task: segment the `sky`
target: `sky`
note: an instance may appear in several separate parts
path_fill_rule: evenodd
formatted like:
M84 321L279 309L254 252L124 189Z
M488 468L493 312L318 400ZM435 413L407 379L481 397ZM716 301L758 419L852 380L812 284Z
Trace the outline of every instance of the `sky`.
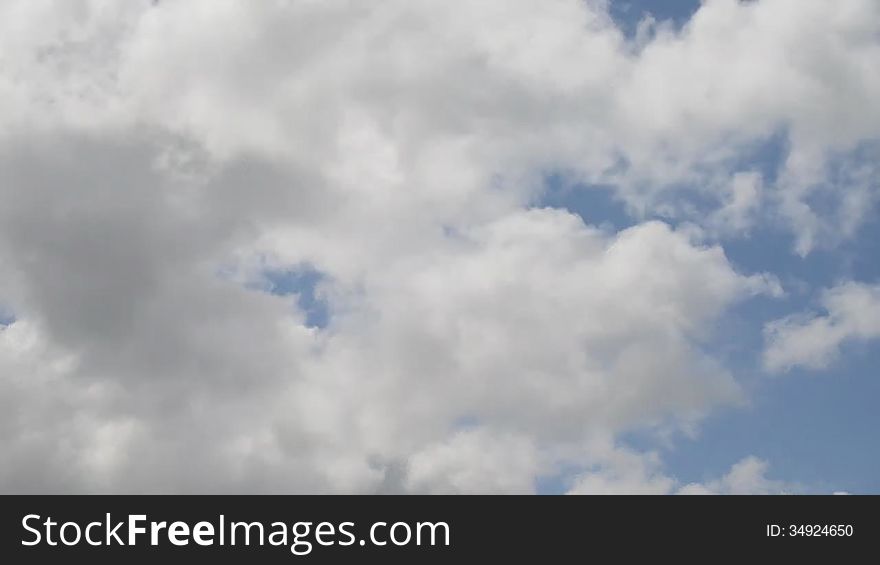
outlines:
M714 0L696 1L508 0L462 3L398 0L359 4L338 0L145 2L9 0L0 11L0 493L410 493L667 494L880 493L880 451L877 447L880 347L880 106L880 4L872 0Z

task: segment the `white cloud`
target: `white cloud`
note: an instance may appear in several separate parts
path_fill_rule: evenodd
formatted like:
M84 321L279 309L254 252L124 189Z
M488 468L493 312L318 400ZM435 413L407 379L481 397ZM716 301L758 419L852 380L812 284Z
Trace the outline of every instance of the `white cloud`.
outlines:
M51 2L6 2L2 37L5 71L0 87L4 110L0 120L11 132L62 123L88 129L137 123L158 126L195 140L219 157L251 152L273 155L335 183L369 185L377 206L405 185L412 201L436 207L438 214L459 214L485 198L482 189L492 178L558 168L574 172L574 178L614 183L634 209L703 219L707 211L682 206L680 187L706 192L721 206L747 206L742 191L736 205L727 200L725 183L716 180L740 172L736 161L755 144L780 131L786 132L791 150L767 199L798 235L799 253L853 234L877 196L876 174L849 178L829 171L829 162L880 136L880 112L872 102L880 96L880 82L873 70L880 61L880 6L872 0L851 0L843 7L823 1L784 0L751 2L707 0L680 33L661 26L639 44L628 43L598 3L573 0L483 2L465 5L407 0L353 8L348 2L208 2L116 3L93 0L58 11ZM838 214L810 201L819 192L840 203ZM536 187L507 186L516 201L534 195Z
M725 204L713 213L708 222L711 226L723 232L735 234L746 232L756 221L756 216L761 206L763 193L763 183L761 175L755 172L740 172L733 175L729 183L728 193Z
M689 429L713 408L741 401L743 394L732 375L704 350L705 341L729 305L755 294L779 292L769 276L737 274L722 252L660 222L645 222L617 234L603 233L563 210L536 208L546 171L563 170L569 179L610 183L635 211L664 211L721 232L745 230L759 220L758 201L791 223L805 253L828 232L829 216L808 202L814 192L841 194L841 213L851 235L876 192L869 173L830 175L829 155L845 155L880 133L876 68L880 20L877 2L708 1L681 33L644 27L639 44L626 41L599 3L571 0L450 3L404 0L356 5L343 1L68 2L21 0L0 5L0 299L17 317L2 333L0 394L18 407L4 418L2 490L127 491L529 491L537 477L564 469L613 466L621 454L610 446L621 433L636 428ZM332 322L324 329L307 328L297 303L235 283L259 278L261 268L309 265L321 273ZM788 131L792 151L775 186L733 165L744 150L781 129ZM682 186L715 205L709 212L689 202ZM627 486L641 480L637 466L612 480Z
M826 313L822 315L817 313L806 313L775 320L765 327L766 347L764 354L764 366L771 371L784 371L796 366L812 369L826 368L837 356L842 344L851 340L868 340L880 338L880 286L849 282L830 288L823 294L822 305Z
M760 495L783 494L789 493L796 489L796 485L790 485L780 481L769 479L765 476L769 467L767 462L750 455L732 466L730 470L720 478L703 483L691 483L679 489L677 493L684 495L705 495L709 494L728 495Z
M649 495L672 494L675 481L661 472L659 458L655 453L641 454L618 448L596 469L579 476L568 494L595 495L614 495L618 494L637 495Z
M63 352L75 361L54 376L62 385L18 392L17 405L71 403L84 426L65 427L70 412L62 409L46 420L14 420L5 426L12 441L35 434L42 438L44 475L27 475L28 460L10 454L6 465L33 479L28 488L156 491L267 490L368 491L387 487L389 470L406 469L397 488L517 490L560 465L588 465L597 455L580 445L638 426L690 427L713 406L740 401L736 383L699 345L727 304L755 293L773 291L763 278L735 274L719 248L702 248L660 223L647 223L612 236L584 225L578 217L553 209L522 210L449 234L424 234L421 245L395 247L374 259L352 256L357 268L325 262L333 320L325 331L305 327L295 304L216 277L216 265L240 252L254 214L272 218L258 193L239 202L234 215L213 198L237 185L240 173L234 164L202 189L180 198L191 187L151 169L150 145L57 138L34 141L34 147L57 147L36 172L27 143L6 151L6 202L0 227L3 256L10 268L10 295L22 317L3 334L31 326L44 347L26 366L3 371L6 389ZM468 437L493 444L483 463L456 454L469 451ZM248 173L266 191L274 190L271 169L251 164ZM449 476L431 476L424 462L440 460ZM47 456L73 444L66 460L55 463ZM479 473L507 461L510 475ZM64 468L69 485L51 485L49 479ZM474 435L462 436L457 422L474 421ZM325 245L349 246L344 231Z
M479 494L533 494L535 487L535 477L541 469L535 445L522 437L501 436L482 430L463 430L452 435L441 443L420 449L407 463L406 486L408 491L436 494L472 493Z
M754 456L748 456L736 463L721 477L701 483L690 483L682 486L673 478L664 473L658 457L655 453L638 453L622 449L615 449L612 456L594 470L579 476L569 494L644 494L657 495L668 494L691 495L759 495L784 494L798 490L798 486L767 478L768 463Z

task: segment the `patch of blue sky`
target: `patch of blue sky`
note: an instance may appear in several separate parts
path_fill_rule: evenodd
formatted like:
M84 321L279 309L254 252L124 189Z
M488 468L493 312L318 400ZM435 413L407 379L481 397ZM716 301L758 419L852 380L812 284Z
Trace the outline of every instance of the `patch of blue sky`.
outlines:
M268 286L267 290L273 294L281 296L296 295L299 308L306 314L306 326L316 328L326 328L330 320L330 312L328 303L320 294L318 288L325 277L319 272L307 267L299 267L291 269L266 271L263 276Z
M732 264L743 272L772 272L777 274L795 299L799 296L809 300L814 293L842 281L853 280L870 283L880 281L880 216L876 202L868 202L864 221L851 237L833 242L832 246L820 245L803 258L792 252L795 247L795 235L785 223L764 221L750 231L746 238L732 238L723 242L724 250ZM812 197L808 204L826 219L833 218L834 213L841 205L841 190L833 188L838 184L845 187L851 176L849 171L860 168L860 163L868 163L874 153L875 143L865 145L830 163L829 185ZM779 168L773 161L781 162L786 152L778 150L779 142L765 145L765 152L759 154L753 159L755 170L761 170L766 185L776 181L773 171Z
M544 475L537 478L534 485L536 493L542 495L555 495L564 494L570 490L574 484L578 476L590 470L572 465L565 465L559 468L557 472L551 475Z
M614 187L606 185L580 185L568 183L562 174L550 172L544 176L544 192L534 205L541 207L561 208L579 216L585 224L596 226L611 232L616 232L638 223L627 213L626 205L617 197Z
M677 437L661 451L666 471L684 483L702 481L722 475L740 458L754 454L770 462L770 478L799 481L806 492L828 493L839 490L860 493L880 493L880 450L868 448L876 443L876 430L880 429L880 411L876 411L876 399L880 397L880 384L876 369L880 364L880 343L845 343L837 360L822 371L794 369L783 375L768 375L762 370L763 328L767 321L804 311L822 312L818 300L823 290L842 280L880 282L880 221L875 220L864 225L855 238L833 250L817 250L803 258L792 253L793 237L782 229L766 227L753 231L749 238L724 242L724 249L733 264L743 273L768 272L777 274L789 292L782 298L758 297L741 302L730 309L718 323L711 340L702 347L730 370L745 389L750 403L744 407L717 411L701 424L697 438ZM633 434L624 439L625 444L641 449L657 449L665 444L648 434ZM543 492L558 492L565 485L561 479L544 481Z
M15 322L16 318L15 314L11 308L7 305L1 302L0 303L0 326L8 326Z
M771 185L777 182L779 173L789 153L791 145L787 128L778 127L768 134L738 147L736 152L726 163L728 169L733 172L754 171L761 174L764 184Z
M880 412L875 408L880 391L877 369L880 365L880 342L844 342L839 356L824 370L794 369L782 375L768 375L761 370L762 330L765 321L804 311L823 313L818 300L823 290L845 279L871 283L880 282L880 220L875 218L862 227L856 238L833 250L816 250L803 259L791 253L791 238L770 230L755 233L750 239L725 243L725 250L734 263L748 266L750 271L766 270L777 273L783 281L789 280L789 295L781 299L761 298L743 302L727 313L709 349L733 372L746 389L751 402L749 406L712 415L702 426L697 439L682 438L663 457L671 473L696 482L731 465L731 454L756 455L770 462L772 473L780 478L796 478L811 492L842 490L858 493L880 493L880 450L869 447L877 444L876 430L880 429ZM790 284L794 280L804 283L798 287Z
M793 370L788 374L764 378L761 386L751 391L749 405L741 409L720 411L712 415L701 425L699 433L694 439L680 438L662 454L667 472L685 482L700 481L723 473L734 462L748 455L755 455L770 462L770 477L800 482L806 492L825 493L842 490L854 493L880 493L880 451L873 447L877 445L876 431L880 428L880 417L875 404L880 395L880 381L876 377L876 367L880 366L880 348L868 343L850 343L843 346L840 356L831 368L823 371ZM630 443L639 443L636 438L630 438Z
M717 158L693 164L693 180L665 186L663 191L652 204L653 208L672 212L654 212L656 216L674 226L679 223L703 218L724 205L726 195L718 190L717 183L728 179L718 179L718 171L726 171L729 179L740 173L759 173L763 187L771 187L776 184L789 153L790 143L787 128L777 127L765 136L755 138L747 142L733 142L732 151Z
M625 35L629 37L635 36L638 24L647 14L652 15L656 21L671 21L677 28L681 28L690 18L700 5L700 0L612 0L609 5L609 12L612 18Z
M730 370L745 389L749 400L748 406L717 411L701 424L697 438L678 437L661 452L668 473L685 483L697 482L721 475L740 458L753 454L771 463L770 477L798 481L807 492L826 493L841 490L857 493L880 493L880 450L868 447L876 444L876 430L880 429L880 411L876 411L876 399L880 397L880 384L876 369L880 364L879 342L845 343L838 358L825 370L794 369L783 375L769 375L762 370L763 328L767 321L803 311L822 312L817 301L823 289L844 278L873 282L880 276L880 254L877 249L880 238L880 222L874 221L863 227L859 237L845 245L843 250L813 252L804 259L791 253L791 237L772 230L757 231L750 239L724 243L728 257L745 272L771 271L788 281L789 293L783 298L759 297L741 302L729 310L718 323L712 339L702 347ZM647 434L633 434L624 440L627 445L642 449L655 449L665 444ZM804 285L794 288L790 281L800 281Z
M789 151L789 141L787 131L783 128L778 128L767 136L738 147L736 151L722 161L694 165L695 180L690 183L682 183L666 186L660 195L652 197L651 205L637 218L634 209L627 207L612 184L586 184L573 182L565 170L547 170L544 175L544 189L533 205L541 207L546 206L565 208L581 217L586 224L624 229L644 220L659 219L675 227L681 223L704 217L724 204L715 187L708 188L706 179L716 177L719 166L733 174L743 172L757 172L766 187L775 184ZM605 172L613 178L616 174L625 175L629 165L625 157L621 157L613 168ZM651 187L643 187L647 195L652 192ZM630 187L636 191L640 187Z

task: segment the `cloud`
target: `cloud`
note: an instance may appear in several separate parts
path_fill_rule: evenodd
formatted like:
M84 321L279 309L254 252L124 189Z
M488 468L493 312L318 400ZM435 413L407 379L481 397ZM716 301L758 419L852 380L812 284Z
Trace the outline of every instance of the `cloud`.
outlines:
M668 494L691 495L762 495L783 494L797 490L798 486L767 478L768 462L750 455L736 463L721 477L701 483L690 483L682 486L674 478L663 473L662 466L656 453L639 453L618 448L612 457L592 471L578 477L569 494L595 495L630 494L664 495Z
M227 164L206 181L169 176L161 166L162 140L126 131L122 138L54 135L4 148L5 202L0 221L9 297L20 317L1 334L7 346L3 387L26 417L11 419L4 448L9 490L136 491L372 491L387 485L391 471L403 474L396 489L523 489L541 473L600 457L581 445L631 428L662 426L688 428L714 407L742 399L738 385L724 369L700 348L706 334L729 303L772 290L763 277L736 274L718 247L702 247L662 223L646 223L612 236L583 224L578 216L552 208L511 211L453 232L430 227L420 238L373 255L352 256L336 270L332 245L349 258L349 235L341 229L315 257L327 278L331 322L323 331L307 327L295 300L271 295L217 274L247 251L268 261L284 260L281 244L274 260L251 223L255 217L297 225L302 205L283 212L283 192L269 208L266 195L293 178L258 160ZM467 457L477 441L493 445L486 462ZM505 469L515 475L487 477L481 470L510 460ZM39 346L25 348L27 364L20 365L22 331ZM458 422L472 421L472 435L463 434ZM333 232L333 212L319 228ZM51 375L51 386L40 387L39 374ZM239 189L250 194L229 208ZM428 471L449 469L438 477Z
M672 494L676 481L661 472L659 459L656 453L641 454L623 449L612 450L612 456L595 469L579 476L568 494L592 495L651 495Z
M847 3L709 0L680 32L645 22L638 43L626 39L599 2L502 0L460 4L402 0L364 5L341 1L70 2L4 1L0 18L0 301L16 318L0 328L0 395L13 408L3 414L1 489L6 491L209 492L529 491L540 477L615 465L617 437L632 429L690 430L713 409L743 401L743 390L705 344L730 305L758 294L779 292L770 275L737 272L716 242L770 217L787 221L803 253L826 241L830 223L843 220L852 236L877 193L865 153L880 130L877 75L879 6L870 0ZM563 171L572 184L610 185L633 213L637 225L618 233L602 232L565 210L538 207L547 171ZM269 271L306 266L319 276L329 318L325 328L310 327L294 296L274 296L252 285ZM790 148L774 183L738 163L744 152L783 130ZM718 237L702 243L674 225L686 219ZM817 194L839 196L839 211L829 214L810 200Z
M440 494L475 493L480 494L533 494L535 487L535 477L541 472L540 457L534 444L521 437L493 434L484 429L472 430L463 430L452 435L441 443L423 447L407 462L406 487L407 491Z
M218 159L244 153L274 155L292 165L312 169L337 185L370 185L377 206L394 187L407 186L411 199L435 207L438 214L478 213L484 185L501 175L513 178L545 169L570 170L573 179L613 184L634 211L700 221L715 209L733 223L732 207L748 206L742 189L738 201L728 199L726 177L753 174L739 162L756 145L782 132L788 145L766 188L766 202L796 235L799 254L853 235L879 193L864 147L880 138L880 113L872 102L880 95L880 81L872 71L880 58L880 7L871 0L853 0L844 7L822 1L782 0L771 2L706 1L680 32L646 20L640 42L629 42L606 13L603 3L571 0L488 2L466 7L425 1L388 1L379 6L352 7L349 2L181 2L112 4L95 0L57 11L49 2L9 2L4 8L4 74L0 90L5 109L0 119L9 132L61 123L89 129L144 123L194 140ZM509 182L506 194L517 202L533 197L539 187ZM836 173L840 159L850 162L851 175ZM816 205L818 197L834 200L839 206Z
M729 186L729 192L724 205L714 212L709 222L710 226L722 231L734 234L745 232L756 222L756 215L760 209L763 192L763 183L761 175L755 172L739 172L732 176Z
M678 494L689 495L704 495L708 494L725 495L762 495L785 494L797 489L796 485L791 485L780 481L768 479L766 473L769 467L767 462L756 457L750 456L733 465L727 473L718 479L709 481L705 483L694 483L686 485L678 490Z
M856 282L846 282L824 291L821 302L826 314L806 313L787 317L770 322L765 328L766 347L764 353L764 366L771 371L785 371L797 366L813 369L827 368L838 356L841 345L848 341L863 341L880 338L880 287Z

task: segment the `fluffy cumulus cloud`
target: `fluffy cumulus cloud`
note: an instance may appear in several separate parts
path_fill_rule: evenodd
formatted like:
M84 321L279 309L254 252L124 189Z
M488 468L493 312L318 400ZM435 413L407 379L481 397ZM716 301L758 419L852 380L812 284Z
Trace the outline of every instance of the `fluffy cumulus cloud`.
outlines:
M0 7L0 491L17 492L533 492L540 478L565 476L574 492L770 492L780 486L764 478L764 462L747 458L718 480L683 487L664 474L657 454L628 449L620 438L633 430L691 434L709 411L745 400L737 379L706 346L724 313L738 301L782 292L773 274L740 271L727 260L722 238L740 237L761 221L786 225L800 254L853 237L879 195L873 161L880 135L880 4L874 1L708 0L682 29L645 19L636 38L623 35L600 0L447 2L402 0L367 3L330 0L112 2L107 0L10 0ZM828 315L773 325L767 366L823 365L844 339L878 334L862 303L877 305L877 290L850 285L828 293ZM589 225L577 215L541 204L548 172L575 188L611 185L637 224L618 233ZM312 324L298 293L272 294L261 281L275 271L319 273L315 295L328 312L326 323ZM780 135L786 139L787 153L772 175L741 164L756 147Z
M825 291L822 297L822 305L826 314L812 313L803 313L770 322L764 330L768 344L764 354L764 364L772 371L784 371L796 366L812 369L826 368L837 356L842 344L848 341L865 341L880 338L880 286L850 282L841 284Z

